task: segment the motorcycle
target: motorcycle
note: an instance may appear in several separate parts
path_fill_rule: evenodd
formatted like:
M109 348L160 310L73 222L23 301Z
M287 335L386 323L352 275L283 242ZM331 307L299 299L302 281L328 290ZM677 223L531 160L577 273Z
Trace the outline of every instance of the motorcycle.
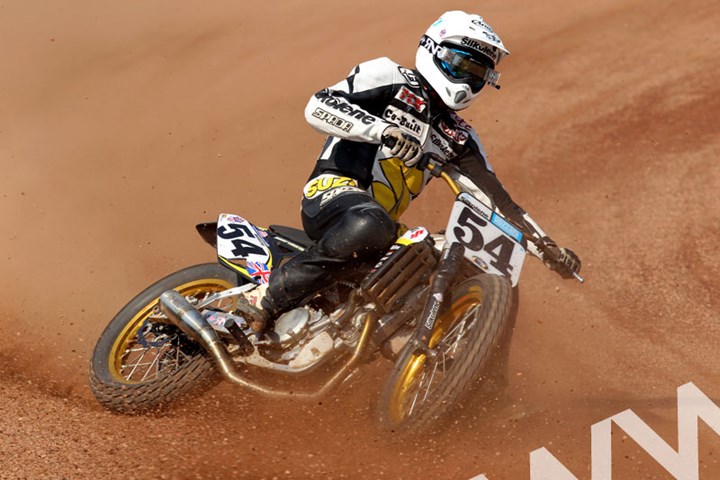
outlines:
M393 431L418 431L429 427L446 413L467 387L481 376L501 338L507 334L513 299L529 241L536 240L496 211L489 198L465 186L460 172L430 153L422 161L433 176L443 178L456 196L445 231L431 235L424 226L407 230L372 268L358 271L356 277L332 283L298 307L279 316L270 330L260 336L251 330L237 307L245 292L267 283L272 269L313 244L303 231L275 224L263 229L238 215L222 213L216 222L197 225L198 234L217 249L218 262L191 266L159 280L136 296L116 314L99 338L90 363L89 384L97 400L108 409L124 413L146 412L167 406L194 389L209 387L219 376L251 392L267 397L316 400L352 380L362 364L377 358L379 352L396 362L377 402L377 415L380 426ZM293 381L312 374L313 388L303 390ZM290 380L290 387L282 387L277 378Z

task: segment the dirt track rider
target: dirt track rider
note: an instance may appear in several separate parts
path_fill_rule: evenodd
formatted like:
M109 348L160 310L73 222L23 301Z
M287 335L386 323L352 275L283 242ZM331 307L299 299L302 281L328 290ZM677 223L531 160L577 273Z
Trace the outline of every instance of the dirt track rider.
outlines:
M416 59L417 70L408 70L383 57L357 66L344 81L315 95L305 113L312 126L330 135L303 194L304 231L279 226L260 228L239 215L221 214L217 223L198 225L202 237L217 248L219 263L194 266L166 277L142 292L119 312L99 339L91 363L90 384L99 401L113 410L131 412L152 409L168 403L219 372L225 379L267 396L316 399L351 379L359 366L379 350L397 362L377 405L380 424L399 431L425 427L442 414L484 367L507 328L513 292L528 250L565 277L578 276L580 261L569 249L560 249L509 196L493 173L475 131L454 112L469 105L485 84L498 87L499 74L493 68L508 51L481 16L449 11L430 27L421 40ZM396 236L395 222L426 182L441 176L457 196L445 231L432 235L422 226ZM318 388L307 391L277 387L276 377L294 378L312 372ZM261 310L248 302L261 297Z

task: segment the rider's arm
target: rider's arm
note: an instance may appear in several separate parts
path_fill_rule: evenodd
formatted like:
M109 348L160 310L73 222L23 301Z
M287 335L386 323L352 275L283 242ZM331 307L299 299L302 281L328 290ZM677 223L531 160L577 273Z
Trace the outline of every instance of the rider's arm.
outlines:
M306 119L311 126L320 132L347 140L377 144L381 143L382 132L391 124L381 118L384 109L396 93L396 82L400 84L400 73L396 64L387 58L379 58L361 64L354 68L346 79L313 95L307 105L305 112Z
M548 236L524 209L514 202L497 177L488 161L483 147L473 130L466 144L467 148L466 153L453 161L459 168L463 175L458 179L464 188L469 190L478 189L488 194L479 197L489 196L496 209L510 220L537 239ZM534 255L542 259L542 255L532 242L528 242L528 250Z

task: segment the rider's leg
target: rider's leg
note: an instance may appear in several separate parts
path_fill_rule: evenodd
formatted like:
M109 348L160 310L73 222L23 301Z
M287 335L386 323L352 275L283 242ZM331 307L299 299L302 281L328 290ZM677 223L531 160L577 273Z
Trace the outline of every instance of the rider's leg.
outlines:
M355 272L356 268L362 264L377 260L395 240L396 226L383 207L364 191L354 191L335 196L332 200L317 208L320 199L303 201L302 216L305 230L317 243L279 267L273 270L268 289L261 302L263 309L272 317L294 307L335 279L342 279Z
M340 280L353 273L361 264L377 260L395 240L396 225L379 205L367 202L347 209L339 213L336 220L330 224L325 233L317 244L290 260L272 273L268 290L263 300L263 306L279 313L292 308L311 295L330 283L333 279Z

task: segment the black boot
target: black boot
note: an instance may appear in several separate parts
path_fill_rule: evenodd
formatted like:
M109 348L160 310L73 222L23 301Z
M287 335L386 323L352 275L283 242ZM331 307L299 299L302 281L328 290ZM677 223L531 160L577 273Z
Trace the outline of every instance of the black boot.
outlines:
M241 296L236 308L246 321L251 329L258 334L262 334L271 328L274 320L278 312L267 292L261 301L261 307L251 305L245 298Z

